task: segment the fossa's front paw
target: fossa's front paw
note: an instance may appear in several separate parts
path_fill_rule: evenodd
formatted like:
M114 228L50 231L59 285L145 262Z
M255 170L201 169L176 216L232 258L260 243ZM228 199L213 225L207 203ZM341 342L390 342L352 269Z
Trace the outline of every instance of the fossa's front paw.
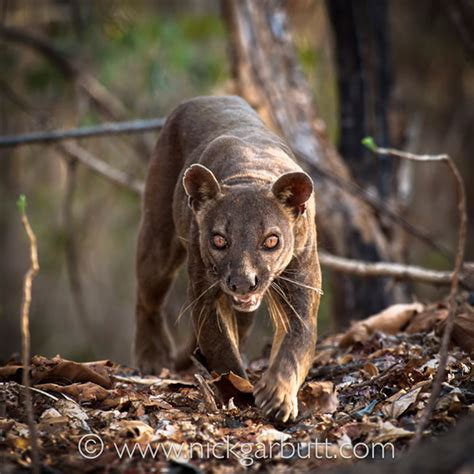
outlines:
M298 412L298 402L297 398L298 388L297 384L290 378L286 380L280 376L276 376L270 372L266 372L255 386L254 391L255 400L257 407L261 409L263 413L270 416L279 421L285 422L290 419L294 420L297 416Z

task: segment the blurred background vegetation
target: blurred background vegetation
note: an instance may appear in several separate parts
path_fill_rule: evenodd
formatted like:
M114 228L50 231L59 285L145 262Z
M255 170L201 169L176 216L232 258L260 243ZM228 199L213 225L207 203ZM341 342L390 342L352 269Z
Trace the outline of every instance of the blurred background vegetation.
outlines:
M63 128L95 124L108 120L164 117L181 101L197 95L232 93L226 30L217 0L152 1L2 0L0 4L1 24L45 38L82 72L95 78L121 103L109 111L97 105L63 69L33 48L0 38L0 134L5 135L42 129ZM28 247L15 206L19 193L28 196L28 213L38 238L41 270L34 284L31 316L32 352L75 359L108 358L129 364L134 318L134 254L141 207L138 196L119 188L78 165L71 165L56 146L32 146L0 150L0 359L6 359L20 348L19 316L22 280L29 263ZM474 213L474 165L471 155L474 145L474 50L466 47L445 1L389 1L389 35L393 57L393 85L389 117L393 139L412 152L450 153L462 171L468 194L470 224L466 259L474 259L473 231ZM287 5L299 58L318 106L318 114L326 123L331 141L339 141L337 80L335 76L333 36L323 0L294 0ZM433 238L452 250L457 228L456 195L450 175L440 166L402 167L407 187L406 218L429 230ZM141 135L86 139L79 144L105 161L140 178L144 178L148 153L156 139L156 132ZM413 240L408 246L410 262L438 269L450 269L451 262ZM82 289L83 307L78 307L67 271L72 248ZM185 281L183 274L170 297L169 312L175 316L184 301ZM330 292L327 287L319 322L323 332L331 330ZM421 299L437 298L444 292L421 285L411 289Z

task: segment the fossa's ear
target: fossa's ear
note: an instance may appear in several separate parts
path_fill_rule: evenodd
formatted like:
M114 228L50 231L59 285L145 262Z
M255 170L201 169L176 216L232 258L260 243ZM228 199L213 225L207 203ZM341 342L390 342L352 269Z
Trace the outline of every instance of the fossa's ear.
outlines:
M292 172L281 175L275 182L272 187L272 191L276 198L286 206L290 207L296 216L298 216L304 213L306 208L306 204L313 191L313 182L309 175L304 172Z
M209 169L202 165L198 164L194 164L187 168L183 177L183 185L188 198L189 206L196 212L201 208L204 202L215 198L220 192L220 186L215 176Z

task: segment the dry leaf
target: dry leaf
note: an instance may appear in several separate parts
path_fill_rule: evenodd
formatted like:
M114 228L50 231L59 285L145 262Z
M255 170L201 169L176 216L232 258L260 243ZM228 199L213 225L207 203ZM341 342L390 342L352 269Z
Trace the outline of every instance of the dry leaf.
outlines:
M69 420L69 424L74 428L86 431L90 431L90 428L88 424L89 418L88 414L75 402L66 399L62 399L55 402L55 407L62 416L66 416Z
M449 413L454 413L458 412L462 409L462 405L461 401L459 397L462 393L459 389L453 389L451 392L445 395L436 402L435 410L440 411L445 411Z
M152 427L145 423L141 421L137 420L123 420L118 423L118 428L119 434L128 439L134 442L140 443L147 443L151 442L154 437L154 431Z
M463 313L457 314L455 319L453 328L452 337L456 344L460 346L462 349L471 354L474 354L474 311L471 307L469 310ZM444 331L444 327L440 329Z
M422 388L423 387L419 387L415 389L408 392L402 390L398 392L387 400L382 409L383 413L392 418L398 418L411 406L415 403Z
M448 313L448 309L436 309L428 308L427 310L415 315L412 320L406 328L406 332L409 334L424 332L429 332L435 328L439 323L447 318Z
M364 373L370 378L374 377L379 375L379 371L378 368L372 363L368 362L363 366L362 371Z
M414 432L409 431L395 426L389 421L379 423L377 432L373 432L368 436L367 442L378 443L387 442L391 442L401 438L410 437L414 436Z
M264 428L257 434L257 442L262 443L275 441L279 441L284 442L291 438L291 435L277 430L273 428Z
M209 383L216 386L222 396L224 403L227 403L233 397L235 405L240 406L245 405L243 406L253 405L253 385L247 380L231 372L224 374L222 374L212 379Z
M70 396L79 402L86 402L101 401L105 399L109 396L110 392L99 385L90 382L85 383L76 383L69 385L63 386L51 383L35 385L36 388L46 391L52 391L65 394Z
M422 311L424 307L421 303L413 303L411 304L396 304L389 307L383 311L364 320L352 324L351 328L346 332L340 342L340 347L346 347L356 342L362 342L368 339L369 336L376 331L380 331L389 334L397 334L415 314Z
M85 364L63 360L52 367L47 367L42 365L34 367L32 375L32 385L50 383L72 384L76 382L83 383L91 382L106 388L110 388L112 383L110 378L106 372L105 367L95 366L93 368Z
M0 367L0 380L3 381L15 381L19 383L21 383L23 368L21 365L6 365L8 366Z
M328 381L321 382L317 381L313 381L305 384L300 391L299 396L299 400L301 403L301 409L300 411L303 416L307 416L311 413L315 413L319 414L326 413L335 413L339 403L333 383Z

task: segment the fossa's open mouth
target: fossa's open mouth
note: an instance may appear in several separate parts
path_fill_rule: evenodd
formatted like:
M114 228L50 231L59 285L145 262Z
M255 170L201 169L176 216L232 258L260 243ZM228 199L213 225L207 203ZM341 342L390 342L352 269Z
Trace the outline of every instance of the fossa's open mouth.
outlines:
M256 310L260 305L262 298L262 296L258 294L248 294L246 295L234 295L230 298L232 298L232 304L234 308L239 311L246 312L250 312Z

